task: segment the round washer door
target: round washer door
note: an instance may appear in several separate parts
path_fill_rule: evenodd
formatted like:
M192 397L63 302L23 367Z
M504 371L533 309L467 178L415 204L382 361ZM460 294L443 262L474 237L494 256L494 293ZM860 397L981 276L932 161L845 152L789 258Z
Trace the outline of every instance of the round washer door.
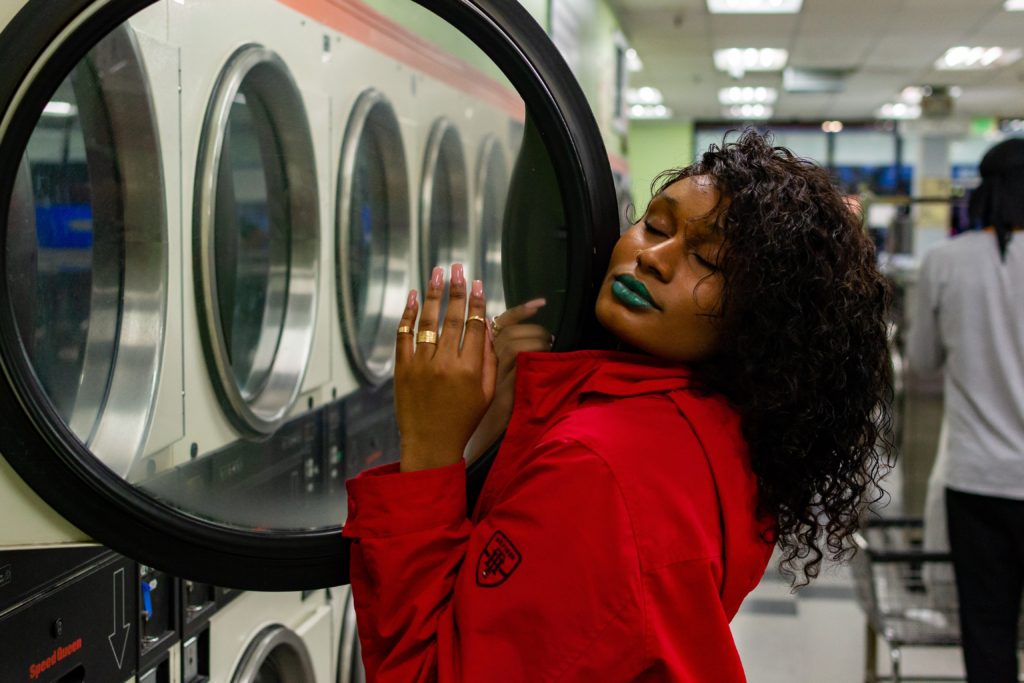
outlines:
M480 147L475 178L475 191L473 205L473 215L478 233L479 278L483 283L487 298L486 305L488 317L492 318L506 309L502 271L502 237L506 201L509 188L509 175L506 158L499 140L493 135L485 138Z
M430 273L433 268L438 266L446 268L453 263L469 264L469 186L462 140L457 128L448 119L442 118L434 123L428 140L422 173L419 215L422 253L421 272Z
M194 195L193 244L196 302L207 360L226 415L242 433L258 436L273 433L283 422L298 395L312 347L315 322L320 236L317 178L313 145L302 97L286 63L273 51L255 43L238 48L221 72L203 124Z
M9 159L14 183L5 202L6 230L5 266L7 297L13 318L12 340L31 369L34 388L46 397L49 411L111 471L126 477L142 453L152 415L165 327L167 230L161 158L155 117L142 61L133 30L122 24L101 40L59 80L17 156Z
M249 589L298 590L347 583L347 547L339 532L346 514L344 479L385 458L394 445L376 425L390 412L391 336L408 287L421 287L431 268L458 259L507 306L544 295L549 303L538 316L564 351L601 338L592 309L618 229L612 179L601 136L585 97L554 45L522 6L502 0L313 3L297 0L161 0L70 0L45 7L28 2L0 32L0 236L7 260L0 281L1 455L48 504L94 539L149 566L205 583ZM477 489L490 462L487 455L470 469Z
M288 628L280 625L271 625L262 630L248 646L232 678L230 683L312 683L316 680L310 655L301 638Z
M412 242L408 177L405 148L397 114L388 97L374 87L360 94L348 119L341 155L337 197L337 235L335 252L337 261L337 290L339 294L339 316L343 323L347 351L363 380L377 386L390 378L394 362L394 336L408 291L413 285L409 266Z

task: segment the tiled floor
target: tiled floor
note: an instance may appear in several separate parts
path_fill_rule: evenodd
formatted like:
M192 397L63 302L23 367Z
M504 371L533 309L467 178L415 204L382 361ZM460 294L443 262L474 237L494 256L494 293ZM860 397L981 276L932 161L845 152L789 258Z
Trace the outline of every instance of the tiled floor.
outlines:
M747 599L732 624L733 633L750 683L863 683L865 679L865 647L866 625L864 614L858 603L852 574L847 566L831 566L809 586L794 594L772 565L758 588ZM939 648L906 648L903 653L903 676L963 676L959 649ZM888 651L883 642L878 646L879 674L888 674Z

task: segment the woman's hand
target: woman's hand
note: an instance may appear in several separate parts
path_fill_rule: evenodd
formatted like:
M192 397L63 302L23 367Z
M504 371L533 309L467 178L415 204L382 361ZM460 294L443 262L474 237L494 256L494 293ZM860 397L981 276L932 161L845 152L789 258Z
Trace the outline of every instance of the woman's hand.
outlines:
M443 326L439 330L438 321L445 274L442 268L434 268L426 293L418 328L416 324L418 309L415 289L411 292L400 323L396 345L395 396L398 425L401 436L400 470L404 472L452 465L461 458L466 445L494 397L497 371L497 362L485 317L485 302L481 280L474 280L469 294L468 319L466 313L467 288L462 265L452 264L447 311Z
M506 311L495 318L494 350L497 357L497 380L494 398L465 449L465 457L468 462L472 462L486 451L506 429L511 415L514 399L516 359L519 353L550 350L553 340L551 333L541 325L524 323L547 303L541 298L521 304Z

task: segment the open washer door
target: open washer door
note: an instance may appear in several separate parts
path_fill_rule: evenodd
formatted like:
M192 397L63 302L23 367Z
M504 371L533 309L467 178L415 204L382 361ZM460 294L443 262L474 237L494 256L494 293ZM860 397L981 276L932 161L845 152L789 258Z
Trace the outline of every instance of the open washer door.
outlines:
M367 405L387 406L392 361L386 341L406 288L420 286L434 260L458 256L510 306L541 295L549 301L537 320L553 331L560 351L600 337L592 309L619 226L611 173L599 129L578 83L545 33L518 3L505 0L245 0L69 0L59 3L27 3L0 32L0 236L5 266L0 282L0 454L49 505L95 540L151 566L198 581L247 589L305 590L347 582L347 548L339 533L345 517L344 479L377 461L386 448L369 440L364 453L349 450ZM472 464L470 486L478 491L493 453Z

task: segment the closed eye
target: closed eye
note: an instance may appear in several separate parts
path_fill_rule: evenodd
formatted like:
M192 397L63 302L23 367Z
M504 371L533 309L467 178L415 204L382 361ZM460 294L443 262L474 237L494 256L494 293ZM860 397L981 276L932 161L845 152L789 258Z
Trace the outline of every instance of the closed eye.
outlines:
M644 226L647 233L653 234L659 236L668 237L667 233L657 229L648 221L644 221Z
M719 269L717 264L712 263L701 256L695 252L693 254L694 257L701 266L713 272L718 271Z

